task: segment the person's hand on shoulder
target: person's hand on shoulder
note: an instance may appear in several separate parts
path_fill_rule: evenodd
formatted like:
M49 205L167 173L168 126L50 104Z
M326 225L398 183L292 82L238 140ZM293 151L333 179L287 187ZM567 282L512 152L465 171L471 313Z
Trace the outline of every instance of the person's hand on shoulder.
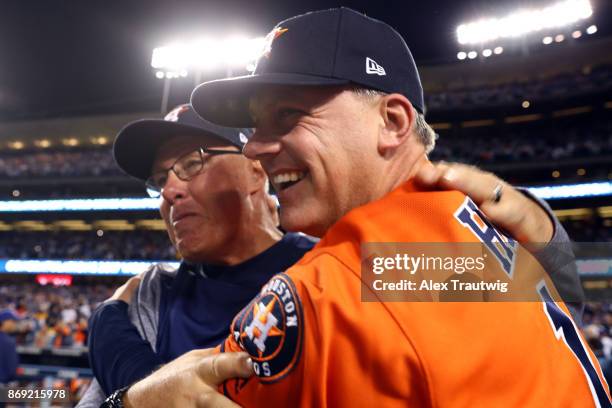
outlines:
M547 213L539 204L493 174L479 169L475 167L457 163L445 163L441 162L435 164L429 163L423 166L415 176L415 180L420 186L430 189L457 190L469 196L495 225L502 228L522 244L546 244L552 239L554 231L553 223Z

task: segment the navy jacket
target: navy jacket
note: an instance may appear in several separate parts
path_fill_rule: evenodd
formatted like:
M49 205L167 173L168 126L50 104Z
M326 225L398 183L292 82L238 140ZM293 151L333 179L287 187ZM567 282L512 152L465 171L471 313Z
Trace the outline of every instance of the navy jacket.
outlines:
M141 333L128 317L128 304L121 301L108 301L97 308L90 318L90 336L88 341L91 367L106 396L117 389L130 385L148 375L159 366L191 350L217 346L228 334L232 319L257 293L262 286L274 275L287 269L299 260L314 244L313 240L301 234L285 234L283 239L265 251L239 265L227 266L200 264L195 265L183 262L176 274L162 274L159 278L159 293L152 302L157 309L157 321L151 325L154 329Z

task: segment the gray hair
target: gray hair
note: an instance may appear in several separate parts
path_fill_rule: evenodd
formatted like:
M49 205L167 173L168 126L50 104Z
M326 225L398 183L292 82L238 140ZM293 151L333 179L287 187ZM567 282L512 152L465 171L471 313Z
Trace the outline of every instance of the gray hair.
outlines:
M431 126L427 123L423 114L418 112L413 106L412 108L416 118L414 129L419 141L422 143L425 148L425 152L428 154L434 149L437 137L437 135ZM387 95L386 93L372 89L360 87L355 87L350 89L353 92L357 95L366 99L371 100Z

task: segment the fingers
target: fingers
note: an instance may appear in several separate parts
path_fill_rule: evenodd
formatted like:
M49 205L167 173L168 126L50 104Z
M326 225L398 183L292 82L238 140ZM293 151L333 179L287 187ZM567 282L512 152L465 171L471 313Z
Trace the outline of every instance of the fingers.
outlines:
M437 163L427 163L421 167L415 176L415 181L423 188L429 190L433 189L452 190L457 190L469 196L477 205L481 205L493 199L495 188L501 184L505 191L506 187L504 182L494 175L483 171L475 167L457 163L450 163L441 162Z
M431 188L460 191L471 198L495 225L504 229L521 243L534 242L548 242L552 237L554 230L552 222L545 211L535 202L527 198L520 192L493 174L481 170L475 167L457 163L442 163L430 164L422 169L417 176L419 181L426 183ZM495 200L496 192L500 188L499 200Z
M419 186L427 190L439 188L438 183L439 183L444 170L444 168L439 164L435 165L428 161L425 165L423 165L415 175L414 179Z
M217 385L231 378L245 378L250 377L253 373L252 363L248 354L243 352L237 353L222 353L208 356L203 358L198 368L198 375L208 384Z
M494 175L480 170L474 167L456 163L454 164L444 164L441 170L440 179L438 183L442 188L450 190L458 190L468 196L478 205L492 201L496 187L501 184L504 190L510 189L503 181Z

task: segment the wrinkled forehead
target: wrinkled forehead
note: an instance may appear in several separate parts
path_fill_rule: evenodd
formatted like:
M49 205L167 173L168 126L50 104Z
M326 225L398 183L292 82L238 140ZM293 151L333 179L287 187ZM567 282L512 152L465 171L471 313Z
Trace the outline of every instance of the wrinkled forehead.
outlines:
M160 145L156 152L152 167L152 171L166 168L172 164L177 159L182 156L201 147L204 148L214 148L232 150L237 150L237 147L221 139L203 135L196 136L190 135L177 135L172 137Z

